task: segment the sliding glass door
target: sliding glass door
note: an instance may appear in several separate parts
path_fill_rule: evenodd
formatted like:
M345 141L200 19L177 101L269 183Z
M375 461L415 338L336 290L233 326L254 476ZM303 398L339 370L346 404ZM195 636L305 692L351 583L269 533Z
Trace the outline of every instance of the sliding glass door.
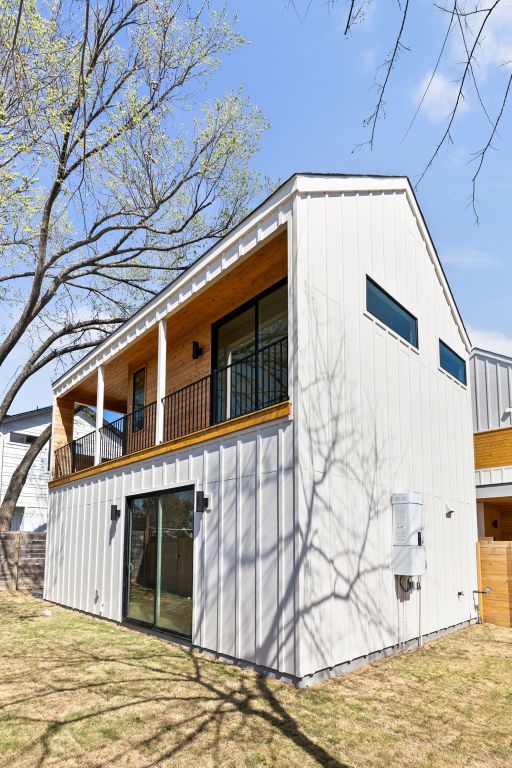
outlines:
M191 637L192 629L193 534L194 492L192 486L154 494L147 494L131 498L129 504L127 570L125 605L126 618L154 627Z

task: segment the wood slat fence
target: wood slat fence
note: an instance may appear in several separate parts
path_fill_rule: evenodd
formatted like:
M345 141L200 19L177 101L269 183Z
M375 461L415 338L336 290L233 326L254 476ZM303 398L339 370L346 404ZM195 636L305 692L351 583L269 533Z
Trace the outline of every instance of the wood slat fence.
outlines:
M43 589L45 557L46 533L32 532L8 532L0 534L0 590L14 589Z
M491 593L480 595L480 615L482 620L501 626L512 627L512 541L495 541L483 538L477 544L477 558L479 573L479 589L484 592L487 586L491 588Z

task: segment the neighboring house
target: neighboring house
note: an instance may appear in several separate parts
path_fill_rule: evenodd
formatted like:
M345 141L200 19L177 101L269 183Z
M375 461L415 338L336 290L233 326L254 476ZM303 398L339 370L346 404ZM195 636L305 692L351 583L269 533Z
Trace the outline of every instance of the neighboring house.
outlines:
M477 506L481 580L481 587L490 586L491 593L482 595L482 608L485 619L507 626L512 626L512 358L477 348L472 351L470 364L473 413Z
M0 424L0 500L3 498L12 476L30 446L41 432L52 422L52 407L48 406L22 413L7 415ZM50 461L50 445L48 442L39 453L30 469L11 522L11 531L42 531L46 529L48 510L48 488ZM74 433L77 437L90 431L95 422L95 416L91 409L83 407L76 412L74 423Z
M470 343L408 179L302 174L293 176L228 235L54 384L53 462L45 587L46 599L115 620L143 624L187 639L194 646L304 685L475 619L476 527L470 393L465 382ZM97 427L91 435L72 442L71 418L77 402L97 407ZM101 427L103 408L125 414L111 427Z

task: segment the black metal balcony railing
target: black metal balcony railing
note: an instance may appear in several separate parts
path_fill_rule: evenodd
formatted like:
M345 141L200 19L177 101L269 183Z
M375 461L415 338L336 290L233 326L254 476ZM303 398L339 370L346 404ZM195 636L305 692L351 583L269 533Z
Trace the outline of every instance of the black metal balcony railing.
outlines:
M285 337L254 353L221 369L215 370L209 375L164 397L164 441L172 440L216 424L274 405L288 398L288 341Z
M148 448L155 444L156 432L156 401L148 405L103 426L100 430L100 443L101 449L100 454L102 462L117 458L124 455Z
M83 436L60 448L55 451L55 466L54 473L55 477L61 477L83 469L91 468L94 464L95 438L95 432L93 431Z
M163 436L164 441L176 439L211 426L285 401L288 397L288 339L283 338L237 361L163 397L164 413ZM156 441L156 401L142 408L105 425L100 429L100 459L104 462L153 446ZM55 451L55 479L94 465L95 431Z
M212 373L212 402L213 408L212 419L215 424L282 402L288 396L288 370L287 366L288 348L287 338L286 337L264 347L257 352Z

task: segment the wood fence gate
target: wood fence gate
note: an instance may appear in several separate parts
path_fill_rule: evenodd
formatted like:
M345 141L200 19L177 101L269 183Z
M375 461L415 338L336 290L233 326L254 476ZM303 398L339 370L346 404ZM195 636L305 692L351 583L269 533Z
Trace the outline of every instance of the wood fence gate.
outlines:
M13 589L43 589L45 557L46 533L32 532L8 532L0 534L0 590Z
M512 627L512 541L495 541L491 539L481 538L477 544L477 555L479 586L479 590L484 593L479 595L480 613L481 619L500 626ZM485 594L486 586L492 590Z

